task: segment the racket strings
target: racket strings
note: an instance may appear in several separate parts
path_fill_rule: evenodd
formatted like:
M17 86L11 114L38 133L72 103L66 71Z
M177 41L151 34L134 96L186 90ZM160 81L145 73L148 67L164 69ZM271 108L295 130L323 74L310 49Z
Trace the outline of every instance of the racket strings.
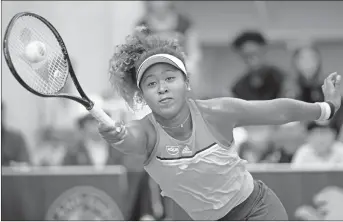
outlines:
M36 78L36 77L33 72L29 72L31 79L29 79L25 78L26 76L22 75L21 77L25 77L24 81L27 80L35 80L31 82L33 83L28 85L32 86L34 86L32 87L40 92L44 92L44 89L41 87L47 84L40 78ZM47 68L47 63L45 63L39 67L37 69L37 64L35 68L35 66L30 64L30 63L25 57L23 54L18 55L20 56L21 60L25 62L26 64L30 66L38 73L42 73L42 71L44 67ZM14 44L10 46L16 47L16 50L19 52L24 50L23 48L18 45L14 45ZM24 43L30 43L28 42L22 42L25 44L24 46L28 45ZM28 83L27 81L26 83Z
M37 92L44 94L55 94L61 90L65 84L68 74L68 63L65 61L63 53L60 46L52 32L42 21L30 16L26 16L18 19L14 24L8 39L8 44L12 62L18 74L27 85ZM25 55L25 47L33 41L39 41L45 44L46 50L45 57L42 61L32 62L27 59Z
M39 92L43 93L44 91L44 87L46 84L41 78L37 78L36 74L35 73L26 71L26 74L24 75L18 67L21 66L23 67L27 65L30 66L31 66L29 61L26 59L24 55L19 55L20 59L16 60L18 61L12 59L12 63L16 63L15 66L18 72L21 72L21 74L20 75L24 82L30 86L30 87ZM38 73L40 73L40 68L36 69L35 71ZM21 48L17 48L17 51L21 51L22 50ZM17 64L19 63L25 63L23 64ZM12 49L14 48L12 47L11 47Z
M52 53L49 61L52 61L48 67L49 74L52 73L55 75L48 75L49 78L57 76L53 73L55 72L53 71L66 69L66 74L68 70L65 68L68 68L67 64L63 58L63 54L62 53L59 45L56 40L55 36L50 33L49 34L51 35L44 35L44 32L38 32L33 27L32 29L33 33L37 39L43 42L43 40L45 44L51 48L55 48L57 50L51 50ZM26 26L30 25L31 24L27 24L29 20L24 20L25 23L26 21ZM41 22L38 19L37 22ZM51 43L56 43L52 45Z
M56 81L54 81L50 78L49 71L49 56L43 64L30 64L30 61L27 60L24 55L20 55L21 60L23 61L35 71L37 73L29 72L28 71L29 76L21 75L29 86L38 91L42 93L47 93L50 91L57 91L59 87L59 86ZM17 48L19 52L25 50L21 47ZM30 79L26 78L25 77L30 77L28 78ZM41 40L43 39L38 39Z
M60 84L62 80L62 88L64 85L65 79L58 79L58 77L61 77L61 70L67 68L67 64L64 60L60 47L54 35L48 29L50 35L45 35L44 32L38 32L36 29L32 28L33 33L35 38L42 42L47 46L47 50L50 48L56 50L51 50L51 54L48 53L48 58L44 65L35 71L44 79L46 77L48 78L48 82L52 85L45 84L45 91L50 86L56 92L60 90L61 86ZM27 28L30 25L28 20L23 19ZM34 20L42 25L42 23L38 20ZM65 73L68 74L67 70L65 70ZM50 44L54 42L56 44ZM56 70L57 72L58 75L56 75ZM59 80L61 81L54 81Z

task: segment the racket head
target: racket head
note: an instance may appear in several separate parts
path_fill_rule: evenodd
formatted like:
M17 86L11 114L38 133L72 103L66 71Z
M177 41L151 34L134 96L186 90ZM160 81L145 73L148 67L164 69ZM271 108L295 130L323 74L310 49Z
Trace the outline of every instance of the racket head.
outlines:
M4 57L10 70L13 75L21 85L33 94L43 97L62 97L71 99L80 103L88 109L92 107L93 105L89 98L86 96L79 83L73 70L66 46L61 36L51 23L41 16L30 12L22 12L15 15L11 20L5 32L3 44ZM43 60L33 62L25 55L28 45L33 42L42 43L44 50L40 50ZM82 98L60 93L68 80L68 76L70 76Z

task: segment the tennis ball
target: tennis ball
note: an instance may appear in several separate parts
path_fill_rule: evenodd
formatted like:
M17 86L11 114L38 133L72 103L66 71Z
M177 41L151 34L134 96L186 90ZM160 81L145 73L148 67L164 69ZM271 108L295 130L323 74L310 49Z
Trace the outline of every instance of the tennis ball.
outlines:
M53 76L54 78L58 78L62 76L62 74L59 70L55 70Z
M25 55L26 59L32 63L36 63L41 61L45 59L47 51L46 52L46 47L44 43L39 41L32 41L34 42L30 42L25 48Z

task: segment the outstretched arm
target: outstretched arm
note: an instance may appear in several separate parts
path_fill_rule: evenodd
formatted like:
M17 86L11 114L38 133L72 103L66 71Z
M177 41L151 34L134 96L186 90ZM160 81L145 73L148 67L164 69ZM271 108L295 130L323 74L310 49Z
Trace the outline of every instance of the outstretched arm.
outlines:
M262 101L247 101L239 99L229 99L232 101L229 102L234 109L236 124L236 126L255 125L279 125L297 121L311 121L319 119L321 112L321 107L317 104L308 103L292 99L288 99L278 99Z
M323 91L325 96L325 100L329 102L329 103L308 103L292 99L288 99L284 98L265 101L249 101L232 98L223 98L223 103L230 112L234 119L236 126L255 125L278 125L298 121L306 121L323 120L328 119L331 113L332 113L340 107L341 99L339 86L340 84L340 76L333 72L325 81L323 87ZM330 107L330 102L334 106Z

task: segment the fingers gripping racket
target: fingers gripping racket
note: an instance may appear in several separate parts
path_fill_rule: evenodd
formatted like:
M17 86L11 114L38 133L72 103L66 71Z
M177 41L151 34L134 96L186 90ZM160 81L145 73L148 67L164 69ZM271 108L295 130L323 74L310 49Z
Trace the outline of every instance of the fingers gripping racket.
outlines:
M115 122L99 107L91 101L81 87L75 74L65 45L62 38L52 24L42 17L33 13L23 12L15 15L11 20L6 30L3 43L4 55L6 61L11 72L18 82L26 89L37 96L46 97L57 97L70 99L79 103L85 107L98 121L108 126L114 126ZM69 75L80 96L75 96L61 92L66 83ZM121 129L117 126L117 131Z

